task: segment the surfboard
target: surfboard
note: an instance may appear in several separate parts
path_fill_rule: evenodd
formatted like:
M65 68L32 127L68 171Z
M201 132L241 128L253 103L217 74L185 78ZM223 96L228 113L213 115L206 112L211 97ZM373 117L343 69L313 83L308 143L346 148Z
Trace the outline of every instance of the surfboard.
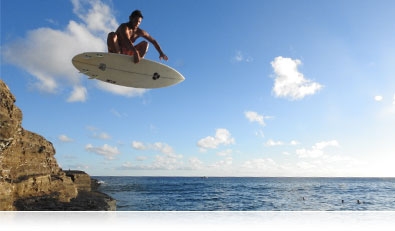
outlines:
M145 59L141 59L139 63L135 64L133 61L133 56L124 55L122 54L98 52L87 52L76 55L72 59L72 64L83 74L87 75L91 79L97 79L112 84L129 87L138 88L158 88L167 87L181 82L185 79L179 72L172 68L161 63Z

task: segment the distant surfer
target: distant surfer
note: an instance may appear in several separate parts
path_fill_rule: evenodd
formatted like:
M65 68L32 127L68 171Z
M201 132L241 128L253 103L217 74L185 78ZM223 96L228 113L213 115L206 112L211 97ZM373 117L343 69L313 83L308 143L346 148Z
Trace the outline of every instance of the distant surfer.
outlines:
M121 24L115 32L109 32L107 39L108 53L116 53L129 55L134 57L134 63L139 63L140 59L144 57L148 49L149 45L147 41L143 41L136 45L134 45L135 41L140 37L144 38L154 45L154 46L159 53L159 58L167 61L168 57L164 54L159 45L157 41L145 31L138 26L142 23L143 16L140 10L134 10L129 17L129 22Z

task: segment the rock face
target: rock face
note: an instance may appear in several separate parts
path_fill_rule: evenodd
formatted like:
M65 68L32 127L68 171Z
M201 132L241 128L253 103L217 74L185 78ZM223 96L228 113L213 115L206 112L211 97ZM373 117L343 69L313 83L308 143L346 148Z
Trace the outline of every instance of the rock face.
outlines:
M15 99L4 82L0 79L0 210L107 210L114 209L115 201L111 198L97 192L91 192L91 179L85 172L70 172L67 174L60 169L54 156L55 150L51 142L47 141L44 137L26 130L22 128L22 113L20 109L14 105ZM93 208L95 203L86 201L86 209L83 209L84 199L90 192L93 199L98 198L108 204L107 209L101 208ZM79 209L72 206L78 199ZM45 208L39 206L40 202L45 204ZM52 208L48 207L51 203L56 207Z

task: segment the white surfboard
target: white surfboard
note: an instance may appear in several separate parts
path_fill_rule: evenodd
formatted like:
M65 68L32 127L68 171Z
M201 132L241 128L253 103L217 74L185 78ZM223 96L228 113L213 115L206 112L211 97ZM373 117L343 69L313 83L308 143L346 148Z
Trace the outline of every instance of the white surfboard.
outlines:
M97 79L109 83L128 87L139 88L158 88L170 86L182 82L185 78L176 70L163 64L153 61L145 59L141 59L139 63L135 64L133 61L133 56L112 53L96 52L86 52L74 56L72 60L73 65L82 73L86 75L91 79Z

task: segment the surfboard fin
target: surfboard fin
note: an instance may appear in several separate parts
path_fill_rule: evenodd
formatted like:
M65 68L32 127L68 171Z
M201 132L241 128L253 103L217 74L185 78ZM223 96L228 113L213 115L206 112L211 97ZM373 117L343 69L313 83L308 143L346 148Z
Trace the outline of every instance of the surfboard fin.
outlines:
M89 70L87 69L82 69L79 73L85 74L89 72Z
M95 74L89 75L87 74L91 71L88 69L83 69L78 73L81 73L87 75L88 75L88 79L95 79L99 76Z

